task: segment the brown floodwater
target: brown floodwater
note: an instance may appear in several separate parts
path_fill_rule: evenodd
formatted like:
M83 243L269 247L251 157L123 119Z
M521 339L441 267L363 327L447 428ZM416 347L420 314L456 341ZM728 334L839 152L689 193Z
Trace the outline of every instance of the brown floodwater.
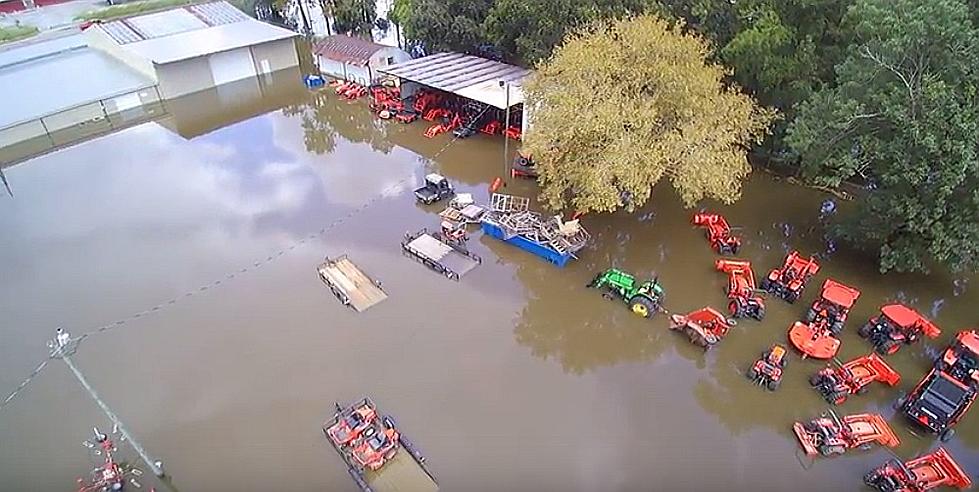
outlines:
M278 83L210 93L168 105L168 116L4 169L14 197L0 196L0 250L4 262L0 291L0 390L13 389L45 354L45 342L59 325L78 335L111 324L83 342L74 361L152 455L163 460L176 488L184 491L357 490L319 428L337 401L347 402L369 394L425 454L444 491L856 490L864 473L891 455L880 449L814 461L802 457L790 429L792 421L816 416L828 407L805 381L822 363L792 357L783 386L773 394L747 383L743 371L772 342L785 342L787 328L806 308L771 299L764 322L743 321L708 354L668 329L665 315L643 321L584 285L599 271L614 265L648 278L656 274L667 290L666 307L675 313L724 304L725 276L713 270L714 255L667 184L658 186L650 203L638 212L584 218L595 241L564 270L477 232L469 244L484 263L459 282L450 281L402 255L398 245L405 231L437 226L437 207L418 206L410 192L427 172L438 171L482 202L488 199L488 184L505 169L502 140L479 136L448 146L450 137L423 138L424 122L405 125L374 120L363 102L340 102L328 93L310 93L290 77ZM854 331L886 301L900 299L932 316L945 331L939 340L909 347L888 359L904 378L897 389L878 386L842 405L841 413L882 411L903 441L896 454L907 458L936 446L934 437L916 435L890 406L900 392L909 390L956 331L977 325L975 277L879 274L872 259L841 247L829 254L817 213L824 195L755 173L736 206L713 206L740 227L757 276L779 263L790 247L823 255L823 269L803 299L810 302L827 276L863 290L843 337L842 360L865 354L871 349ZM53 361L0 416L1 490L69 490L93 463L82 443L92 426L111 427L61 362ZM341 307L314 273L323 256L345 254L382 282L390 298L363 314ZM979 412L972 411L947 447L970 474L979 473ZM533 197L535 184L517 180L505 192Z

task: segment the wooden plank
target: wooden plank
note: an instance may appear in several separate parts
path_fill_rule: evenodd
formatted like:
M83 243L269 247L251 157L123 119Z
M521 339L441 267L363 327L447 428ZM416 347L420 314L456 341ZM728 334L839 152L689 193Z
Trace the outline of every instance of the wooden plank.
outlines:
M387 298L387 294L377 286L375 282L362 271L348 258L344 256L336 260L327 262L319 266L319 272L324 281L340 290L349 299L349 303L357 312L362 312Z

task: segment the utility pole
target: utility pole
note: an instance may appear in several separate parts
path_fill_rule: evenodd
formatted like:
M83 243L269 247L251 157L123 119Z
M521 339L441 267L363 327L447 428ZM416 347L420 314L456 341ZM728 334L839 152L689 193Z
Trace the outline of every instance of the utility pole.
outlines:
M506 133L509 128L510 122L510 83L501 79L499 82L500 86L504 88L505 92L505 121L503 125L504 149L503 157L504 169L503 175L504 185L506 185L506 181L505 177L510 173L506 172L509 170L508 153L508 143L509 138Z
M72 361L69 355L74 351L75 343L67 336L67 332L62 331L59 327L58 336L55 341L49 342L49 346L53 349L52 356L63 360L84 388L91 396L109 419L119 431L124 439L128 441L153 474L162 479L165 475L161 461L152 459L138 441L134 439L117 416L100 397Z

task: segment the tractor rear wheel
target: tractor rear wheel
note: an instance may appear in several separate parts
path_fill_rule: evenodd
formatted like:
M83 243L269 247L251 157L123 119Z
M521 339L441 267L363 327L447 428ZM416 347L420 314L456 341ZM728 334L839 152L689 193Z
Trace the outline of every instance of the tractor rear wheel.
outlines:
M816 312L813 308L809 308L806 313L805 317L805 321L808 323L812 323L814 320L816 316Z
M753 367L751 367L747 372L747 377L748 379L753 381L757 380L757 379L759 375L757 370Z
M742 301L739 299L732 299L729 303L728 308L731 315L736 318L740 318L744 316L744 307Z
M772 284L771 282L768 278L764 278L761 282L760 287L761 290L766 291L768 292L772 290Z
M780 384L780 380L769 379L766 385L768 389L768 390L773 391L777 390Z
M955 430L951 428L946 428L945 430L940 433L939 438L941 442L946 442L948 441L954 436Z
M645 296L640 295L633 297L630 301L630 308L632 312L644 318L648 318L657 312L657 305L653 300Z
M867 322L859 328L857 332L860 337L864 338L868 338L871 334L873 326L871 322Z
M752 317L757 320L761 322L764 318L766 313L765 307L760 305L756 305L752 313Z
M897 340L888 339L878 346L879 352L885 355L891 355L897 352L900 348L901 342Z
M842 331L844 327L844 325L842 321L837 320L833 322L830 326L830 332L835 336L839 335Z
M818 374L814 374L809 377L809 381L810 385L814 387L819 386L822 381L822 377Z

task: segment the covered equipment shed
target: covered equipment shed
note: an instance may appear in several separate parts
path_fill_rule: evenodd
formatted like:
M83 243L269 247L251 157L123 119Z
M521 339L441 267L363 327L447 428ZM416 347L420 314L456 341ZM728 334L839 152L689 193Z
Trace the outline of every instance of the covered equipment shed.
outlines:
M509 121L509 113L518 111L521 116L521 132L525 133L528 127L527 109L524 103L523 81L533 72L524 68L475 56L456 53L440 53L380 68L377 71L398 78L402 96L410 96L423 85L503 110L507 110Z

